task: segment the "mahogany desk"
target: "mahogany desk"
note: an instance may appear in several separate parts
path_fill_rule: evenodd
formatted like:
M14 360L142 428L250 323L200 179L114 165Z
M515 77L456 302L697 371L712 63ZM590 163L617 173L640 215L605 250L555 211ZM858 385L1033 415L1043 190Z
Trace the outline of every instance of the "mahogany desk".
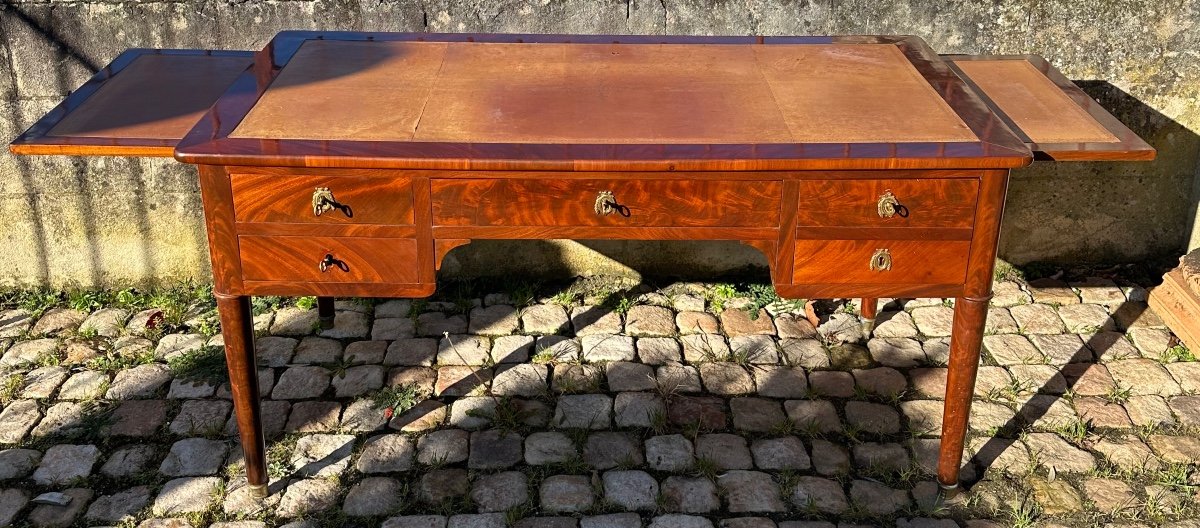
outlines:
M417 297L432 295L439 263L447 251L476 239L667 239L743 241L767 255L775 288L784 298L863 297L863 318L874 319L877 297L956 297L938 478L945 487L956 486L987 308L1009 170L1034 160L1149 160L1156 152L1039 57L940 57L917 37L661 37L283 32L252 58L245 52L129 50L10 145L17 154L169 156L198 166L216 293L249 483L264 494L267 481L249 295L318 296L321 316L332 318L332 296Z

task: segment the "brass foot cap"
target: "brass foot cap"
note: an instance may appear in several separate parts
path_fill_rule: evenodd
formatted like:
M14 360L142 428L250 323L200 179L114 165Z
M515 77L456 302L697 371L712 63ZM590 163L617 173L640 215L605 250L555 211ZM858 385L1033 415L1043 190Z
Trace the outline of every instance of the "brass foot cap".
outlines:
M268 486L265 484L260 484L258 485L248 485L251 491L251 494L254 498L261 499L268 497Z
M334 328L335 324L333 316L328 318L320 318L319 323L321 329L326 330Z
M870 338L874 328L875 324L875 319L863 319L861 327L865 338Z

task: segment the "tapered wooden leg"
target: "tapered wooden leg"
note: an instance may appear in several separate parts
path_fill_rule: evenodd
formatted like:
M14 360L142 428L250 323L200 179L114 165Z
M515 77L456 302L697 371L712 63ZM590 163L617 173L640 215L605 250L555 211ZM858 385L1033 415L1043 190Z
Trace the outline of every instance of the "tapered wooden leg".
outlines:
M244 455L248 483L256 497L267 497L267 481L265 441L262 425L260 398L256 365L252 312L249 297L219 294L215 294L222 327L233 402Z
M317 306L320 325L321 329L329 329L334 327L335 309L334 299L331 297L317 297Z
M861 298L860 312L862 319L862 328L864 336L868 338L873 330L877 312L878 299L874 298Z
M950 489L957 487L964 446L965 435L967 430L989 300L991 296L982 299L970 298L958 298L955 302L945 402L938 468L938 479L943 488Z

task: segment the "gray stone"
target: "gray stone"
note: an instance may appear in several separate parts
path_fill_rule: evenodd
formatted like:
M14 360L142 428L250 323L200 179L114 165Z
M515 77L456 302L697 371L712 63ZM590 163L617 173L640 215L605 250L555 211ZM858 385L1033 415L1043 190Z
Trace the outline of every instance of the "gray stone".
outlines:
M437 465L467 461L469 454L469 445L470 433L459 429L445 429L427 433L417 441L417 462L426 465Z
M590 305L584 306L574 307L571 311L571 321L575 334L580 337L595 334L620 334L624 328L621 314L605 307Z
M779 402L774 400L759 398L731 398L730 405L735 429L754 432L770 432L786 425L786 418Z
M323 329L319 332L319 336L337 339L359 339L366 338L370 332L370 328L369 317L365 314L357 311L347 310L336 310L334 320L334 324L333 328Z
M367 477L350 488L344 500L342 509L347 515L355 517L378 516L388 515L400 509L402 503L403 487L396 479L382 477Z
M315 432L329 432L334 431L340 426L339 417L341 409L340 403L328 401L306 401L295 403L284 427L286 431L306 433Z
M746 369L736 363L704 363L699 366L700 375L706 390L717 395L734 395L749 394L755 391L754 379Z
M399 339L388 345L387 353L383 361L384 365L423 366L431 366L438 353L438 340L426 338L416 338L414 339Z
M519 463L523 460L522 448L523 438L518 433L492 429L470 433L470 449L468 461L468 467L472 469L503 469Z
M565 362L578 361L582 350L579 341L577 340L555 335L544 335L537 337L535 348L536 353L533 359L539 362Z
M215 384L205 381L193 381L176 378L171 381L167 396L168 399L192 399L207 398L213 396L217 388Z
M169 453L160 466L159 471L168 476L176 477L213 475L220 469L225 459L228 449L224 442L199 438L188 438L175 442L172 446Z
M908 368L920 365L928 358L919 341L908 338L876 338L870 340L867 344L871 357L880 364L890 367L901 368Z
M638 359L643 363L649 365L660 365L678 363L682 360L681 347L678 341L673 338L663 337L643 337L636 341Z
M319 397L330 384L330 374L327 369L315 366L296 366L284 370L271 393L271 398L287 400L302 399Z
M554 415L553 422L556 427L567 428L604 429L610 426L613 404L612 398L602 394L586 394L582 395L566 395L559 397Z
M545 365L523 363L498 367L492 382L492 393L499 396L519 396L534 397L546 394L548 390L548 369Z
M538 431L530 434L525 441L524 459L527 464L534 465L541 465L565 463L581 455L572 440L562 433L551 431Z
M122 447L111 454L99 470L100 474L113 478L123 478L132 476L147 470L156 457L153 446L136 444Z
M72 488L61 492L72 500L65 505L45 504L39 504L28 514L28 520L32 525L42 528L66 528L74 524L75 520L83 512L94 494L91 489L79 488Z
M376 319L385 318L399 318L408 317L412 309L412 301L408 299L391 299L378 304L374 307L374 316Z
M494 337L490 353L492 363L497 364L520 364L528 361L531 353L534 347L535 340L532 336L516 335Z
M339 362L342 358L344 351L341 342L333 339L309 336L302 338L297 347L292 362L298 364L331 364Z
M19 489L2 489L0 492L0 526L11 526L16 518L18 513L25 507L29 499L27 492Z
M1034 303L1010 308L1010 313L1017 322L1022 332L1028 334L1060 334L1066 332L1066 327L1054 308L1046 304Z
M304 310L297 307L285 307L276 312L270 327L270 333L274 335L297 336L302 336L310 334L316 329L319 323L318 311L314 309Z
M579 522L579 528L642 528L642 523L640 515L630 512L628 513L618 513L583 517Z
M99 449L93 445L79 445L61 444L52 446L47 449L32 477L35 483L46 486L68 484L76 480L88 477L99 457L100 453Z
M696 393L702 391L699 371L694 366L686 365L663 365L656 370L656 376L659 392L667 394L688 393Z
M7 310L0 310L0 338L12 338L19 337L31 327L33 321L30 315L26 310L20 309L11 309Z
M485 513L483 514L462 514L450 516L447 523L447 528L506 528L505 514L501 513Z
M717 486L707 478L699 477L669 476L661 483L662 506L664 511L688 513L708 513L720 509L720 501L717 494Z
M108 374L96 371L84 370L74 374L63 383L58 396L60 400L88 400L98 398L104 394L110 382Z
M170 381L171 375L167 366L160 364L143 364L117 373L106 393L105 398L116 400L153 397L163 385Z
M861 442L853 445L854 462L857 468L873 472L884 471L902 471L908 468L909 464L908 452L898 443Z
M68 377L68 369L58 366L49 366L35 369L25 374L24 384L21 393L21 398L32 399L48 399L58 387Z
M621 361L608 363L605 367L609 390L614 392L633 391L654 390L657 386L653 367L645 364Z
M892 489L880 483L864 480L855 480L852 484L850 493L851 499L854 503L874 515L888 515L907 507L909 503L908 491Z
M582 512L591 508L594 503L593 489L588 478L583 476L567 475L553 475L545 479L542 483L539 490L539 499L541 508L547 511L561 513Z
M625 331L628 335L640 337L656 337L671 336L676 334L675 315L670 309L658 306L642 305L635 305L626 314Z
M388 423L388 414L394 411L377 407L376 403L367 399L360 399L350 403L342 413L340 422L342 430L353 433L364 433L382 430Z
M476 479L471 490L471 498L481 512L492 512L505 511L519 506L526 503L529 499L526 474L516 471L507 471L499 473L481 476Z
M434 515L413 515L411 516L402 516L389 518L383 523L382 528L445 528L447 521L446 517Z
M302 517L306 514L328 510L337 505L338 483L328 479L315 478L296 481L289 485L281 498L276 513L279 517L286 518Z
M26 477L37 466L42 456L41 452L31 449L8 449L0 450L0 481Z
M646 459L650 467L657 470L671 472L680 472L691 468L695 461L695 454L691 442L684 436L677 434L663 435L651 437L645 440Z
M335 396L341 398L358 396L382 387L385 369L382 365L360 365L350 367L332 377L331 383L335 390Z
M155 515L163 515L182 514L205 511L216 499L215 495L222 481L220 477L184 477L174 479L167 482L160 491L153 504L152 511Z
M188 400L183 402L179 414L171 422L169 428L171 433L182 436L197 435L209 435L218 433L223 430L232 407L231 403L223 400Z
M603 431L589 434L583 450L583 460L591 467L602 470L618 467L634 467L645 463L640 442L630 433L610 431Z
M720 475L717 482L728 504L728 510L732 513L765 512L780 512L788 510L780 496L780 491L778 486L769 474L755 471L734 470L726 472Z
M151 495L151 487L142 485L134 487L114 494L99 497L92 503L85 514L85 518L90 521L116 523L136 519L138 513L150 503Z
M649 524L649 528L713 528L713 522L705 517L674 514L667 514L654 517Z
M567 312L561 305L533 305L522 310L520 319L524 332L528 334L547 335L563 334L571 327Z
M900 431L899 415L894 409L886 405L867 402L852 401L846 403L845 408L847 421L850 425L868 433L887 434L893 434Z
M690 363L697 363L729 360L732 351L721 334L694 334L680 336L679 341L682 346L683 358Z
M309 477L327 477L339 475L348 467L350 457L353 451L355 437L351 435L314 434L302 437L296 442L296 446L290 461L291 465L299 475Z
M784 402L784 408L788 418L799 428L803 430L810 430L814 432L835 432L843 429L832 402L825 400L789 400Z
M1086 451L1073 446L1058 436L1052 433L1030 433L1025 437L1024 442L1032 456L1044 467L1053 467L1060 473L1086 473L1095 468L1096 462L1094 456Z
M379 318L375 319L371 329L371 339L375 341L388 341L400 339L409 339L414 337L416 328L415 322L411 318L404 317L402 318Z
M617 505L626 510L651 510L655 508L659 492L658 482L646 472L640 471L612 470L604 473L602 480L606 500Z
M58 340L50 338L18 342L10 347L0 358L0 367L19 367L37 363L54 354L58 348Z
M467 397L456 400L452 405L449 423L453 426L465 429L478 429L489 425L496 411L497 399L493 397Z
M356 464L357 469L365 474L398 472L411 470L416 449L413 441L406 436L397 434L388 434L369 438L366 442Z
M738 361L756 365L769 365L776 364L781 360L775 340L770 335L741 335L730 338L731 357L738 358Z
M633 392L623 392L616 395L614 402L614 419L616 426L621 428L630 427L652 427L661 420L666 418L666 404L659 395L653 393Z
M422 476L419 487L419 495L425 502L433 504L441 504L454 499L465 496L469 491L470 482L468 472L463 469L453 468L451 469L440 469L429 471Z
M265 365L271 367L282 367L287 365L291 362L299 341L289 337L266 336L255 339L255 351L260 365Z
M850 469L849 455L846 448L828 441L815 438L812 442L812 462L815 470L822 475L830 476L848 473Z
M41 417L37 402L33 400L16 400L9 403L0 413L0 443L9 444L16 444L20 442Z
M796 484L791 493L791 502L798 508L802 510L816 511L836 515L844 512L850 507L841 485L837 481L816 477L803 476L798 478Z
M808 454L801 440L793 436L756 439L751 444L750 449L756 466L761 469L774 470L806 470L811 468L811 462Z
M807 395L808 389L807 379L802 368L779 365L762 365L756 367L752 370L758 394L762 396L776 398L801 398Z
M890 367L880 367L871 369L856 369L852 371L857 386L867 393L891 398L902 394L907 388L907 381L903 374Z
M461 366L447 365L438 368L434 393L439 396L456 396L481 395L487 392L493 376L492 369L479 366Z
M722 433L704 434L697 437L695 443L695 450L697 458L706 459L713 463L715 467L721 470L748 469L753 468L753 460L744 438L737 435Z
M205 344L207 337L199 334L169 334L162 337L159 341L155 349L154 355L156 359L171 359L183 355L199 351Z
M439 342L437 356L438 365L487 365L490 361L490 340L486 337L465 334L444 336Z
M374 340L372 341L357 341L347 344L343 352L345 361L352 365L377 364L383 363L385 358L389 342L380 340Z
M794 367L802 367L806 369L828 368L831 364L830 355L821 342L815 339L782 339L779 344L782 357L786 365Z
M38 320L33 326L30 332L34 335L53 335L75 331L86 318L89 315L81 311L68 308L57 307L47 310Z
M512 334L518 330L519 324L518 313L514 307L507 305L495 305L484 308L478 307L471 310L468 331L473 334L497 336Z
M590 334L581 337L582 360L589 362L632 361L636 358L636 354L633 337L609 334Z

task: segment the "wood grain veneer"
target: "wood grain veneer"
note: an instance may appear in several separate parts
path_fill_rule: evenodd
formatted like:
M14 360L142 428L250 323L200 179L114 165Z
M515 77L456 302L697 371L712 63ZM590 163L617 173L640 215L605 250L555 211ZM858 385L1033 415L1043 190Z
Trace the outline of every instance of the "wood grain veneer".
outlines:
M372 224L413 225L413 200L410 180L406 178L373 178L361 179L333 176L294 175L286 177L234 173L231 177L235 216L238 222L310 223L321 224ZM339 209L328 210L318 216L313 213L312 200L315 188L328 188L339 203L350 208L351 217Z
M356 238L242 235L238 237L242 261L243 278L248 281L287 281L365 283L417 283L419 276L414 264L417 256L417 245L413 239L395 238ZM344 262L347 270L332 267L323 273L317 265L327 254Z
M870 180L804 180L800 182L797 226L888 227L972 227L977 199L979 181L971 179L936 179L906 180L881 178ZM882 218L878 213L878 203L885 192L891 192L905 212Z
M954 284L963 282L966 276L970 242L964 241L876 240L797 240L795 244L792 283L800 284ZM893 265L889 271L874 271L869 268L871 257L877 249L889 249ZM890 297L895 295L879 295L876 297Z
M713 227L770 227L779 225L782 182L775 181L653 180L564 180L528 179L522 180L456 179L452 180L432 180L431 188L433 222L438 226L532 226ZM627 209L628 216L618 213L603 216L596 213L595 204L599 193L611 190L617 203Z

